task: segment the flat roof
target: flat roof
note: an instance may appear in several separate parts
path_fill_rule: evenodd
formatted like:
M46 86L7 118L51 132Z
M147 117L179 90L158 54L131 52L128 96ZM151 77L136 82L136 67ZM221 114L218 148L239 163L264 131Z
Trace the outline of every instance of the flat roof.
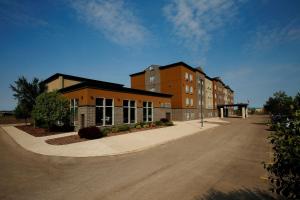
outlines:
M229 107L240 106L245 106L246 107L250 104L246 103L238 103L234 104L227 104L217 105L217 107Z
M174 95L169 94L153 92L149 91L136 89L124 87L118 87L114 86L104 85L100 83L92 82L83 82L64 88L60 89L59 92L64 93L65 93L81 89L85 88L98 89L110 91L122 92L125 93L138 94L151 96L162 97L171 97Z

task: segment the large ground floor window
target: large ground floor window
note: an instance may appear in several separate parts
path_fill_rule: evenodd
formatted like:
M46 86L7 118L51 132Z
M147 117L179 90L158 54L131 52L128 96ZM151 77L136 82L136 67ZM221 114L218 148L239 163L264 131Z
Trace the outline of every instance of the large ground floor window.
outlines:
M143 102L143 121L146 122L152 122L153 120L153 103L151 102Z
M136 123L136 101L132 100L123 100L123 123Z
M76 125L75 124L78 120L78 104L79 100L77 99L71 99L70 102L70 117L71 117L70 121L72 125Z
M114 123L114 104L113 99L97 98L96 99L96 125L99 126L113 125Z

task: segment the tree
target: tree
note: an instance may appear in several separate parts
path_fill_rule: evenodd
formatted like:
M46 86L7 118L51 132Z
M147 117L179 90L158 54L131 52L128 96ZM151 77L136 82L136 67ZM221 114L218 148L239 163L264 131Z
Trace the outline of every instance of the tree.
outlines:
M25 119L25 123L27 123L27 119L29 118L31 113L30 112L28 109L28 106L24 106L24 104L18 104L15 109L14 112L15 117L18 119Z
M266 111L273 115L280 115L291 116L293 112L293 98L287 95L286 94L285 92L281 91L273 93L273 97L270 97L264 106L265 111Z
M35 105L33 110L32 115L35 121L42 123L44 123L47 125L48 131L53 127L59 123L62 124L68 124L70 118L69 101L64 97L56 91L52 91L54 92L43 93L36 98L36 105Z
M46 90L46 87L44 83L37 78L35 78L30 82L23 76L19 78L17 78L19 79L13 83L16 85L10 85L11 90L12 89L14 93L13 95L18 102L16 108L17 114L20 118L22 116L27 118L31 116L31 113L36 101L36 97L42 93Z
M295 110L300 110L300 92L298 92L296 96L294 98L294 104Z

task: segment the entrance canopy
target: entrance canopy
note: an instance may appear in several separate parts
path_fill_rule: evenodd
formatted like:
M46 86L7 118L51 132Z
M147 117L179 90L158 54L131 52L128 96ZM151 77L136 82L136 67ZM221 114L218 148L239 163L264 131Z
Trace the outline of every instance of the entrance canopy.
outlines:
M219 116L222 118L223 118L225 113L225 117L228 117L228 110L229 110L228 108L234 107L238 107L239 110L241 110L241 114L242 118L247 118L248 116L248 104L246 103L239 103L235 104L227 104L217 105L217 107L219 112Z

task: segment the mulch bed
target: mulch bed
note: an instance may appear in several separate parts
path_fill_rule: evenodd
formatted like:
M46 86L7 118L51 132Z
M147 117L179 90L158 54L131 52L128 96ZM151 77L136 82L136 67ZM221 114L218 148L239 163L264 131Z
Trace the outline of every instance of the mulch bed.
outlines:
M17 119L13 116L1 116L0 119L0 124L12 124L25 123L25 120L23 119ZM26 121L28 122L32 121L30 120L30 119Z
M17 126L15 127L31 135L36 137L40 137L54 135L63 133L65 132L57 132L49 131L49 132L44 128L40 128L36 127L36 128L32 125L23 125L21 126Z
M53 145L62 145L76 143L86 141L90 140L89 139L81 138L77 135L70 135L72 136L67 136L63 137L50 139L46 140L46 143ZM125 131L113 133L109 133L106 137L110 137L113 136L126 134L134 132L142 131L147 130L161 128L166 126L155 126L157 127L147 128L142 128L138 129L134 128L129 131Z

